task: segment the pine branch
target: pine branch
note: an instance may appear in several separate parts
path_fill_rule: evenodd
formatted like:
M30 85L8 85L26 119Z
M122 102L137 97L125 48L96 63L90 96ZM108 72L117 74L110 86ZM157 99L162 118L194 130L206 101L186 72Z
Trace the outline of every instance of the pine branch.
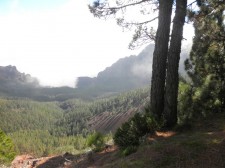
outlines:
M158 16L154 18L153 19L142 22L137 23L131 22L126 23L126 24L133 25L142 25L147 24L154 21L154 20L158 19Z
M88 5L90 10L90 12L94 14L94 16L98 17L102 17L111 15L116 14L117 11L122 10L128 7L138 5L140 4L149 2L149 3L149 4L154 4L157 2L153 0L139 0L141 1L130 3L123 5L115 7L110 7L108 3L99 3L98 1L92 5ZM152 3L150 3L150 1L152 1Z
M187 7L191 6L195 3L197 3L197 0L187 5Z
M102 8L104 9L108 10L106 9L111 10L119 10L130 6L134 6L148 1L150 0L141 0L141 1L128 4L122 6L116 7Z

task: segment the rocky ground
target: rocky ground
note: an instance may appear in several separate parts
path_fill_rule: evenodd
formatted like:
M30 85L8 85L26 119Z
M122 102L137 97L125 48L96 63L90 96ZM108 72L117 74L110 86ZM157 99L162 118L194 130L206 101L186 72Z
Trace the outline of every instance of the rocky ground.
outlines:
M112 147L98 153L94 153L93 151L86 152L85 154L75 155L73 155L69 153L65 153L64 155L60 155L47 157L35 158L30 155L21 155L16 157L13 161L10 168L77 168L82 168L93 167L91 168L102 166L103 163L102 160L107 161L104 159L111 158L111 154L115 152L117 150L116 147L112 146ZM6 168L4 167L0 167L1 168Z

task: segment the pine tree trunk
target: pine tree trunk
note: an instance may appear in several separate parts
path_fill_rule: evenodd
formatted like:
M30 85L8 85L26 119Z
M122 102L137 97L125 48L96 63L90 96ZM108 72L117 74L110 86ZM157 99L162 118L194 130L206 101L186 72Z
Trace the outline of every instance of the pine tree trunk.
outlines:
M168 127L173 127L177 122L177 102L178 92L179 76L178 72L180 56L181 48L181 43L183 36L183 28L185 20L187 4L187 0L176 0L176 9L175 16L173 22L173 28L171 38L169 51L168 56L167 72L166 79L165 99L164 110L165 126Z
M171 16L172 10L173 0L159 0L159 12L158 27L156 35L155 48L153 55L153 62L152 69L153 69L152 73L151 88L150 105L152 113L153 113L158 120L160 119L163 111L164 103L164 97L165 81L166 69L166 65L168 50L168 46L170 30L171 20Z

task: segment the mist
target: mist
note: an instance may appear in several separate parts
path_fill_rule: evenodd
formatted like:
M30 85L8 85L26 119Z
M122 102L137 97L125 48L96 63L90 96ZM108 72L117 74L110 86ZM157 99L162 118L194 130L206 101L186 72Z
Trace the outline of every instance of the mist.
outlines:
M144 79L149 78L150 81L152 74L152 64L153 58L154 44L151 44L148 46L138 55L140 58L136 64L132 67L132 71L133 75ZM192 44L191 42L184 42L181 49L181 52L179 66L179 72L182 76L186 76L187 75L185 69L184 65L184 61L188 58L189 58L189 54L191 50Z

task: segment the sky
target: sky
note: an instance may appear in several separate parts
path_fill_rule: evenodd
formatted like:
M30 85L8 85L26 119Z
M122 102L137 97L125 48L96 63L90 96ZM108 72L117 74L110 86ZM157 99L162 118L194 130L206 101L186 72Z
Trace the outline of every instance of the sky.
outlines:
M0 66L14 65L20 71L38 78L41 84L47 86L63 86L65 85L75 87L75 79L80 76L87 76L94 77L101 71L115 62L120 58L139 53L142 48L135 50L129 50L128 45L132 38L132 33L128 31L123 31L116 23L114 19L104 20L93 17L88 8L88 0L0 0ZM185 28L184 37L190 40L193 34L192 26L188 24Z

